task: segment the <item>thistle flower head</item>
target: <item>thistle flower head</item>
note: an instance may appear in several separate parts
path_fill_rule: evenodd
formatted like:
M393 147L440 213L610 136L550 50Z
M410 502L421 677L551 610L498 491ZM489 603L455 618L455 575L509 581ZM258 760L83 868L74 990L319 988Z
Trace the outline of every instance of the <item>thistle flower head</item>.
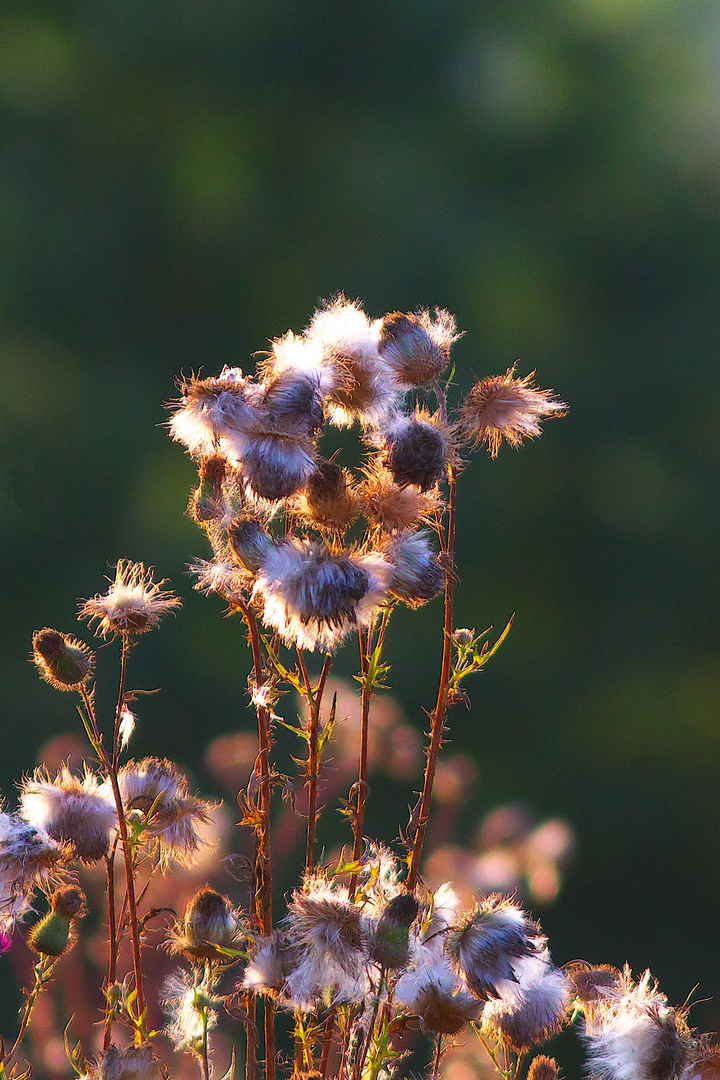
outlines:
M542 1055L537 1055L532 1061L529 1067L527 1075L527 1080L559 1080L559 1071L557 1063L555 1059Z
M197 892L187 905L182 922L171 932L167 945L169 951L174 954L184 953L192 960L204 960L225 961L234 959L234 951L238 949L244 940L239 917L230 900L213 889L206 886Z
M217 523L223 523L231 513L231 507L225 492L225 481L229 471L228 461L224 454L215 453L202 458L199 469L199 485L193 492L188 503L187 514L197 524L204 527Z
M292 539L279 544L266 560L258 575L252 595L263 603L263 621L278 631L285 642L309 649L331 652L354 627L367 625L386 596L387 563L377 554L332 554L325 545L304 540Z
M396 985L395 1000L407 1011L420 1017L425 1031L445 1034L456 1034L470 1021L478 1018L482 1005L452 970L442 949L441 939L437 937L428 944L416 943L411 964L402 974Z
M587 1045L589 1063L594 1075L609 1080L676 1080L688 1063L692 1047L690 1032L683 1012L670 1007L664 994L659 991L648 970L637 984L633 981L630 969L626 967L617 986L608 990L586 1013L584 1038Z
M570 982L560 970L553 968L548 951L544 949L533 955L521 957L512 964L513 980L498 980L495 986L496 997L485 1004L482 1017L483 1028L491 1037L504 1040L518 1052L523 1052L537 1043L545 1041L560 1030L565 1020L571 997Z
M80 610L80 617L97 623L96 633L105 636L127 636L151 631L164 615L180 606L182 601L172 593L161 589L163 582L155 584L152 579L152 568L146 569L144 564L120 560L117 565L115 578L107 592L85 601Z
M73 929L74 920L86 914L85 897L81 890L74 886L67 886L57 890L50 898L51 910L33 927L28 939L28 943L32 950L42 956L58 957L68 950L74 943L75 937Z
M447 311L436 309L434 319L426 309L415 313L394 312L385 316L381 321L379 344L380 354L396 373L400 383L409 387L423 386L436 378L449 362L451 345L459 338L454 318Z
M31 657L43 679L56 689L64 691L79 690L86 682L91 675L94 663L94 654L85 644L70 636L50 628L45 628L34 633L32 641L33 647Z
M338 426L347 426L357 419L365 426L375 426L389 413L399 400L399 388L389 365L384 362L378 350L379 326L371 322L358 303L349 302L342 296L316 311L305 334L306 339L320 346L327 360L338 373L337 384L327 396L331 422Z
M460 406L460 429L467 442L476 447L484 442L492 457L496 457L504 439L512 446L519 446L524 439L541 435L541 421L549 417L564 415L568 407L565 403L552 396L552 391L539 390L533 386L534 372L522 379L515 378L513 366L502 376L488 377L478 381Z
M241 434L249 425L255 423L258 415L253 403L253 387L238 368L225 368L217 378L198 379L192 378L180 386L182 396L169 423L172 438L183 443L193 456L205 456L213 454L222 444L224 438Z
M427 411L419 409L410 416L397 416L384 427L378 437L383 450L382 460L398 485L403 486L409 484L416 485L423 491L431 489L446 476L448 466L454 459L451 431L438 415L431 416Z
M201 1054L205 1033L214 1029L217 1022L217 1012L220 1002L214 992L214 988L206 974L201 977L199 968L191 973L180 971L168 977L163 988L162 1004L169 1020L164 1030L177 1049L188 1049Z
M42 830L53 839L68 846L78 858L87 863L96 862L106 854L112 833L117 825L116 809L109 784L100 784L88 770L81 780L75 777L64 766L53 781L44 770L40 769L22 783L20 790L21 814L30 825Z
M431 545L429 533L423 531L406 530L388 539L382 551L392 569L388 585L391 594L411 607L416 607L431 600L441 592L444 586L445 574Z
M360 907L349 900L346 890L331 883L321 874L307 874L302 890L296 890L289 905L285 925L288 940L296 952L296 961L285 982L284 994L297 1008L312 1008L319 1000L329 1004L344 1001L359 1001L365 993L367 980L365 968L368 957L368 943L364 933Z
M199 827L210 819L214 805L190 794L186 777L168 760L151 757L127 763L118 773L118 782L125 810L138 809L145 815L144 835L157 851L162 866L167 866L174 860L187 865L192 864L202 843Z
M477 904L474 909L463 916L448 934L446 946L449 957L475 994L480 998L498 996L502 981L517 981L513 965L519 958L535 956L546 943L541 930L522 910L508 899L493 895Z
M436 490L422 491L419 485L414 484L398 485L390 470L376 457L363 471L364 478L359 491L362 513L372 527L383 532L392 533L415 527L428 521L441 506L441 500Z
M244 446L240 463L243 474L250 488L255 495L270 502L276 502L288 497L306 484L315 467L315 452L311 440L304 434L290 434L282 432L263 432L252 437Z
M111 1044L99 1060L91 1075L93 1080L161 1080L163 1074L159 1061L155 1058L149 1045L127 1047L121 1050Z
M28 823L17 815L0 812L0 917L4 929L12 928L12 924L30 911L33 891L38 886L46 886L58 880L64 864L68 861L72 854L67 845L57 843L41 828Z
M318 529L334 532L344 532L358 515L358 501L350 473L332 461L317 458L314 469L303 490L298 493L294 509L305 524Z
M315 434L322 428L324 417L324 398L342 382L342 373L325 356L321 343L289 333L272 342L272 350L268 357L260 366L263 382L262 406L267 412L274 430Z
M236 558L243 570L254 575L264 564L275 545L273 539L264 527L256 519L243 516L235 518L230 524L227 531L227 541L232 555Z

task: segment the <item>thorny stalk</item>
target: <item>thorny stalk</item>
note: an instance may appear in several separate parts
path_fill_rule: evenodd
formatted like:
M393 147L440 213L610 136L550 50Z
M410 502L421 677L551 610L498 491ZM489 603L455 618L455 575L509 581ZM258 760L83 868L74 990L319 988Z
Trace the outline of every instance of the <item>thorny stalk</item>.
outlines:
M110 781L116 808L121 847L123 851L126 879L126 895L128 903L135 983L137 999L137 1014L139 1025L136 1034L144 1030L145 999L144 994L141 955L140 933L135 890L133 858L122 799L118 782L117 771L113 766L103 745L102 736L99 730L93 702L88 690L83 686L80 691L93 737L93 746Z
M4 1075L5 1065L11 1061L20 1046L39 995L51 979L58 958L51 958L44 957L39 960L34 968L34 983L30 991L26 991L26 1001L18 1034L10 1050L4 1055L0 1064Z
M256 710L258 721L260 780L260 804L261 824L260 833L257 837L254 873L254 893L256 900L256 912L264 934L269 935L272 930L272 869L270 815L270 769L269 758L271 747L270 718L269 710L258 703ZM253 659L253 677L255 687L259 689L265 681L259 632L256 616L249 605L238 605L247 626ZM267 998L264 1005L265 1048L267 1080L275 1080L275 1003ZM248 1039L250 1036L250 1026L248 1026Z
M309 711L308 754L306 767L307 773L308 801L307 818L306 871L311 873L315 864L315 849L316 829L319 812L317 804L319 773L318 738L320 714L326 681L332 664L332 658L329 654L325 659L318 683L313 689L310 681L302 648L298 648L297 652L305 689Z
M369 788L367 783L369 736L369 722L371 701L379 678L378 669L388 623L393 609L389 605L383 611L376 643L373 642L375 626L370 626L364 636L361 628L358 633L361 668L361 711L358 777L356 786L357 800L353 823L354 838L353 863L358 864L363 851L363 837L366 805ZM354 871L351 877L349 888L350 899L354 897L357 886L358 873Z
M108 992L116 981L117 951L118 940L115 895L115 864L116 842L110 851L105 856L107 879L108 905L108 935L109 951L107 985ZM103 1048L106 1052L111 1040L112 1028L114 1014L114 1005L108 1000L106 1006L106 1015Z
M454 562L456 481L455 471L451 465L448 470L448 517L445 535L440 537L446 562L446 576L444 606L443 652L437 702L431 717L430 741L427 752L423 788L412 830L413 834L409 839L411 843L407 889L412 893L417 883L422 855L438 758L442 743L448 709L448 691L450 682L452 658L453 604L455 583Z
M121 647L120 670L118 693L115 713L113 739L113 753L112 757L113 767L117 772L119 766L120 744L120 728L122 715L125 702L125 690L127 661L131 646L130 634L123 634L121 638Z

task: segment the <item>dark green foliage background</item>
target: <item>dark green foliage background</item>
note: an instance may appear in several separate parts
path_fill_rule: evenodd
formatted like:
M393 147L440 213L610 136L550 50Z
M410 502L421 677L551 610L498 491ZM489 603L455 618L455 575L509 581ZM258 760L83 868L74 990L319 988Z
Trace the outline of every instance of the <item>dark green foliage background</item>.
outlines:
M119 556L150 562L187 598L184 609L136 651L132 682L164 691L144 700L134 752L174 755L208 788L197 762L211 737L253 723L243 695L247 663L238 626L221 618L222 606L194 594L183 569L204 541L183 513L194 469L161 427L177 373L240 363L290 326L300 331L317 301L340 290L363 299L371 314L435 304L450 308L467 334L456 348L459 386L519 362L573 404L570 414L521 452L475 458L461 480L458 625L501 625L516 610L511 638L471 692L474 709L453 714L453 746L477 758L481 782L464 820L467 830L498 800L527 799L540 814L565 814L578 829L578 853L558 903L542 917L558 963L578 957L651 968L672 999L719 996L720 691L717 564L720 371L720 12L707 0L531 0L519 4L465 0L387 0L348 6L321 0L62 0L5 0L0 17L0 534L2 538L2 789L7 801L44 740L73 726L73 702L40 683L26 659L32 631L46 624L73 631L75 600L102 589L102 576ZM418 727L434 693L441 613L437 603L417 613L400 612L391 635L392 688ZM387 805L405 806L406 792L380 799L369 824L392 838ZM692 1014L705 1029L720 1025L717 999ZM112 671L113 649L101 650L100 670Z

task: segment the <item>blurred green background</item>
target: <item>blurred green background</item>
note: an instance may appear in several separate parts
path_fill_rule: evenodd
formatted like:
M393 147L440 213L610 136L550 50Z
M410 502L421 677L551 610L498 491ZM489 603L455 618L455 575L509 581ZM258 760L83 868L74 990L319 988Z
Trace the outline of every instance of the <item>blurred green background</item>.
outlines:
M184 566L205 551L203 538L183 513L195 472L162 427L177 373L235 364L252 369L251 355L289 328L301 331L318 301L339 291L363 299L370 315L422 305L448 307L467 333L456 347L458 386L518 363L572 404L571 413L523 451L477 456L461 478L458 625L500 626L517 611L510 639L472 690L473 710L453 713L451 748L474 756L479 777L465 808L461 833L499 802L524 799L540 816L561 815L574 823L578 847L558 901L541 915L558 963L579 957L651 969L678 1004L699 983L693 1020L707 1030L720 1027L720 645L718 638L720 243L720 6L708 0L385 0L346 6L322 0L47 0L5 0L0 17L0 529L2 537L2 706L5 738L0 785L7 801L44 740L73 728L73 702L40 683L26 659L32 631L46 624L73 631L76 600L101 590L110 565L121 556L153 564L186 599L184 609L135 652L132 682L163 693L143 700L133 752L176 756L207 792L215 789L198 763L211 738L253 725L243 692L247 664L239 626L222 618L222 604L194 594ZM392 689L419 731L434 694L441 611L437 602L417 613L399 612L391 635ZM369 826L392 839L410 789L390 785ZM111 673L115 649L101 651L100 669ZM348 645L339 666L350 672L355 661Z

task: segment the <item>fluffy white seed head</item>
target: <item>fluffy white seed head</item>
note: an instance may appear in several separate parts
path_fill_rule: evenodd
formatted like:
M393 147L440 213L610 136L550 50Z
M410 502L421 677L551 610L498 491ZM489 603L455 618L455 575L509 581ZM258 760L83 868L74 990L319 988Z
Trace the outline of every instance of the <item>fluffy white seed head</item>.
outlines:
M499 979L494 989L498 996L485 1004L482 1019L483 1027L492 1037L504 1039L519 1052L548 1039L560 1029L564 1021L571 998L571 985L563 972L552 967L548 951L544 949L534 955L522 957L512 964L514 981Z
M382 358L378 349L380 326L371 322L358 303L349 302L341 296L315 312L305 335L308 340L320 346L326 359L338 372L338 384L329 395L328 403L331 422L337 426L347 426L357 419L364 426L376 426L399 404L401 393L392 369Z
M296 644L302 648L332 652L352 629L368 624L387 595L386 586L389 569L384 559L378 555L331 554L325 545L293 538L281 544L269 555L258 575L252 595L263 604L263 621L277 630L287 644Z
M189 793L187 779L170 760L151 758L128 762L119 772L118 781L125 811L140 810L145 816L143 835L156 851L163 867L175 861L191 866L204 842L199 828L210 820L215 805Z
M164 582L156 583L152 581L152 568L146 569L144 564L121 560L117 564L115 577L108 591L85 601L80 610L79 617L97 623L96 633L105 636L126 636L143 633L152 630L164 615L178 608L182 601L171 592L161 590Z
M586 1013L584 1038L587 1046L589 1065L593 1076L605 1080L676 1080L688 1064L691 1050L690 1033L683 1014L670 1007L664 994L660 993L648 970L636 985L627 966L618 985L608 989Z
M20 797L22 817L31 825L46 832L53 840L69 846L77 857L89 863L99 860L107 852L111 835L117 826L116 807L108 784L100 784L90 772L86 772L82 780L75 777L64 767L53 781L44 770L39 770L22 783Z

